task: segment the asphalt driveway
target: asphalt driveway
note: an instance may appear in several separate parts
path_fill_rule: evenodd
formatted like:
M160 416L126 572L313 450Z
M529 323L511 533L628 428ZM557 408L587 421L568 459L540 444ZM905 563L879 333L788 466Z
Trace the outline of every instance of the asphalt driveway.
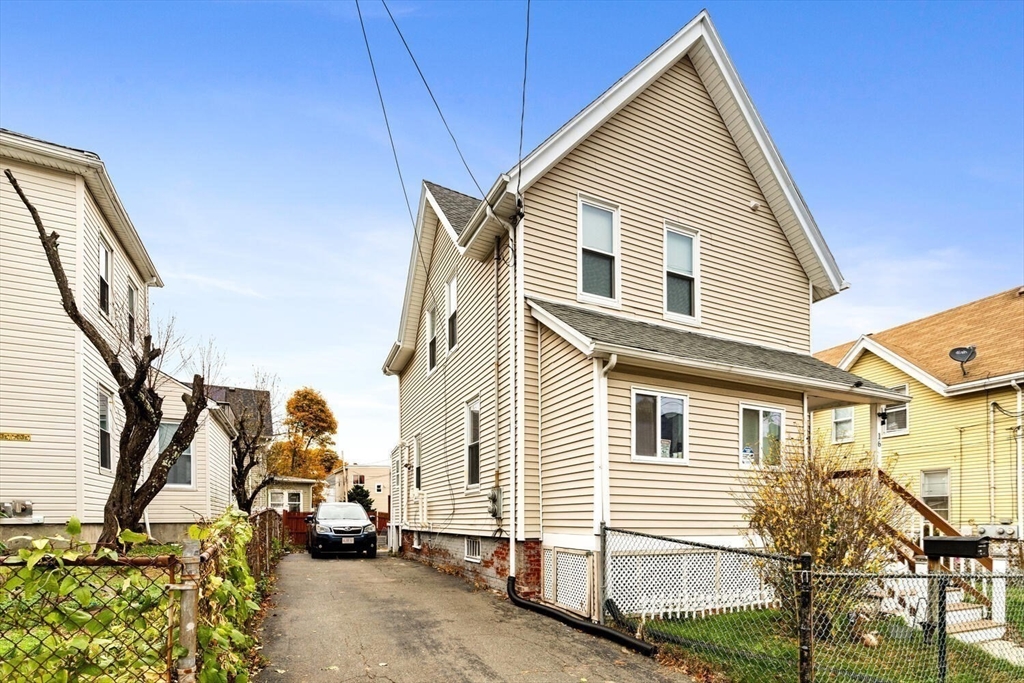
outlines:
M516 607L491 592L476 590L460 578L449 576L415 562L388 557L312 560L307 554L294 554L284 557L278 568L278 591L262 630L263 653L270 663L257 679L260 683L370 681L398 683L452 682L654 683L689 682L689 678L612 643L575 630L549 618Z

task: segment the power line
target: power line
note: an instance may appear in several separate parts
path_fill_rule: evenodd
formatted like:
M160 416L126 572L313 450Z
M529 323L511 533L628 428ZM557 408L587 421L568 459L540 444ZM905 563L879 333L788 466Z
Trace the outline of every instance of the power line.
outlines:
M383 5L411 59L435 107L449 135L464 166L482 197L485 193L469 166L456 138L450 127L430 86L395 18L392 13L385 0L381 0Z
M527 6L525 30L524 61L520 123L518 157L517 184L516 192L517 200L520 204L519 208L521 213L523 209L520 192L521 188L521 177L523 154L524 124L525 120L526 93L528 69L528 55L530 30L531 0L527 0Z

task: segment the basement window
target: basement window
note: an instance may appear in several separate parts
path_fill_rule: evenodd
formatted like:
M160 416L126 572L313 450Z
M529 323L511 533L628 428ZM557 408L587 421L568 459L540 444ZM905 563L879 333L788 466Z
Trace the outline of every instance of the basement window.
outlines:
M481 560L481 540L477 537L465 537L465 561L479 563Z

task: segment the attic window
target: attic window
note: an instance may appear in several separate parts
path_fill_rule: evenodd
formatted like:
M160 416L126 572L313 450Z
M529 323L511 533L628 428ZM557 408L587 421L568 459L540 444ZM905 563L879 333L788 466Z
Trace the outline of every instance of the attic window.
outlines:
M455 276L446 284L446 300L447 322L447 347L449 351L454 350L457 344L457 282Z
M666 228L665 255L665 304L666 318L692 322L697 318L698 282L698 238L697 233L670 225Z

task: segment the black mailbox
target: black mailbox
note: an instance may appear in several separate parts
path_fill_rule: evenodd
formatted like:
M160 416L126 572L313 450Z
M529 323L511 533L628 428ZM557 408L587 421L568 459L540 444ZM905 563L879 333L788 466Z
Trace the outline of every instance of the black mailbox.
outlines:
M989 536L930 536L923 539L923 548L926 556L932 559L943 557L974 558L989 558Z

